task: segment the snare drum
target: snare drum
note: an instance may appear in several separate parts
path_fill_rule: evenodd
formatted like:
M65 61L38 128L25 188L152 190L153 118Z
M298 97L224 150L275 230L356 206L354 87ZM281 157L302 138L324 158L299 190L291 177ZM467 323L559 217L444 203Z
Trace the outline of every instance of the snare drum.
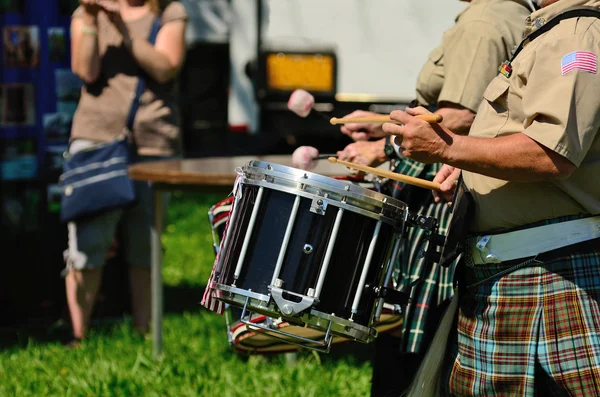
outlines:
M285 166L258 161L252 161L244 167L236 189L234 207L214 270L217 297L226 303L243 308L241 322L256 327L257 323L252 317L252 312L274 318L282 317L288 323L324 331L324 341L315 342L309 338L296 338L298 343L315 343L328 351L334 335L363 342L371 341L378 333L375 327L383 305L382 285L391 272L392 251L397 251L407 214L406 205L400 201L346 182ZM271 327L264 327L262 331L273 333L283 338L294 337Z

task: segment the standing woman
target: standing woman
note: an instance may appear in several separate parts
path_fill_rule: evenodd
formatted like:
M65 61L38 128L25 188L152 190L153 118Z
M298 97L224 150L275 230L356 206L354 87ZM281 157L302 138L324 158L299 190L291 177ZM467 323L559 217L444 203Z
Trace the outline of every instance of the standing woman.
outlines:
M181 149L181 138L176 100L177 94L175 78L184 60L187 15L183 6L177 1L154 0L80 0L80 7L74 12L71 24L72 71L86 82L74 116L69 151L75 153L100 143L113 141L123 134L139 77L143 76L147 87L141 96L132 133L138 148L138 162L180 155ZM75 341L85 338L94 302L101 282L102 267L114 237L118 236L125 260L130 269L133 317L134 326L139 333L146 333L149 327L150 313L150 231L152 211L152 197L149 185L136 181L135 188L138 202L133 207L105 212L88 219L68 223L69 241L65 252L66 268L66 292ZM156 17L161 22L155 45L147 41Z

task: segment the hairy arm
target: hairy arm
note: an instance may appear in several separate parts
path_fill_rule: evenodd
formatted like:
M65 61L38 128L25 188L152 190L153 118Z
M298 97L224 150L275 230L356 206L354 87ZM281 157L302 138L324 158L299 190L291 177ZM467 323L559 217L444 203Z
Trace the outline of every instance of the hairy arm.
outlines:
M549 149L523 133L517 133L507 136L492 138L480 138L455 134L443 125L433 125L413 117L414 115L428 113L424 108L407 109L407 112L395 111L391 113L391 118L405 125L387 123L382 126L385 132L396 136L395 140L401 147L402 155L426 163L441 162L465 170L504 180L526 182L568 177L576 168L575 164L563 156Z
M518 133L508 136L491 139L454 135L453 144L448 147L444 162L461 169L508 181L530 182L551 179L566 178L576 169L575 165L565 157L549 149L522 133Z

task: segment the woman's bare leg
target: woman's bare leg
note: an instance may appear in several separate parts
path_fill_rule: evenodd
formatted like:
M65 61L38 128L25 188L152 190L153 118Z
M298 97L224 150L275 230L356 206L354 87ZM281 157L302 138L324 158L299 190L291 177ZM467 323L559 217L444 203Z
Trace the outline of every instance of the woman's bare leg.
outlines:
M73 330L73 335L75 338L82 339L86 336L88 331L90 318L96 297L102 278L102 267L95 269L87 269L82 271L70 269L66 277L66 294Z

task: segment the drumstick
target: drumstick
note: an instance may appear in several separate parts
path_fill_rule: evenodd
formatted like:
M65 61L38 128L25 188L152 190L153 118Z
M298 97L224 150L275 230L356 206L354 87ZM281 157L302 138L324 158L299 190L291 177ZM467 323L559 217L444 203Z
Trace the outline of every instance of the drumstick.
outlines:
M345 166L351 168L394 180L419 187L437 191L441 191L441 184L422 179L408 176L367 166L341 160L331 156L328 160L331 163L337 163Z
M392 120L389 116L385 116L380 116L365 117L349 118L338 118L334 117L330 119L330 123L333 125L351 123L374 123L397 122ZM443 116L436 114L426 114L414 116L417 118L424 120L432 124L441 123L443 120Z
M312 160L327 160L331 157L337 158L337 156L335 155L328 154L324 154L316 157L313 157Z

